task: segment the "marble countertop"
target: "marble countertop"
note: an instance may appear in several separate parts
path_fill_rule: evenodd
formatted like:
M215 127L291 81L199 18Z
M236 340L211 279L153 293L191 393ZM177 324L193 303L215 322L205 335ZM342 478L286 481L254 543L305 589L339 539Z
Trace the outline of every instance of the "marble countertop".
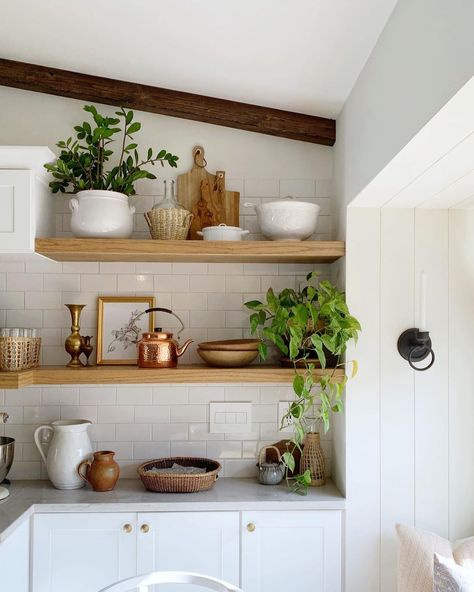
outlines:
M307 496L300 496L289 491L285 483L275 486L263 486L253 479L222 478L218 480L211 491L189 494L161 494L147 491L138 479L121 479L112 492L101 493L93 492L87 486L82 489L65 491L53 488L49 481L16 481L11 484L9 497L0 502L0 543L4 540L25 520L35 513L86 512L155 512L178 511L208 511L231 510L235 511L254 510L340 510L345 508L345 499L332 482L328 482L324 487L311 488Z

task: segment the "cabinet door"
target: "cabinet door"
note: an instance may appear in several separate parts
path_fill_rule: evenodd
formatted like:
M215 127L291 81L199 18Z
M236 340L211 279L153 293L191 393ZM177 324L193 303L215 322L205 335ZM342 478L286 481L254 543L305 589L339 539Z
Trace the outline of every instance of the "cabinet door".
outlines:
M239 514L235 512L179 512L181 513L138 514L138 573L146 573L157 570L173 570L188 571L220 578L239 586ZM160 592L181 591L183 586L170 585L157 587Z
M257 512L243 512L242 517L242 589L246 592L287 592L294 589L300 592L339 592L341 588L341 513L337 511L261 511Z
M10 592L29 592L29 551L30 541L29 536L30 522L26 519L4 542L0 543L0 589Z
M97 592L104 587L124 578L136 575L136 514L126 513L40 514L34 516L33 543L32 592Z
M18 252L31 251L35 248L33 244L34 238L32 200L31 194L32 190L32 172L24 170L0 170L0 252Z

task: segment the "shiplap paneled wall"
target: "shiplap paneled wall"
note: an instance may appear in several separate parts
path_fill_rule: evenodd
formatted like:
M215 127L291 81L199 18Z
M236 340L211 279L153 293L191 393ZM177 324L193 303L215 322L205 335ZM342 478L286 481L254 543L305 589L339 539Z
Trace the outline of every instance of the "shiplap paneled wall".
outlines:
M348 354L359 359L360 373L347 387L347 465L346 482L348 501L347 519L346 592L392 592L396 591L396 544L394 527L397 522L409 523L453 539L474 534L474 511L468 502L474 493L474 472L471 467L474 448L474 397L472 360L474 347L471 336L474 329L474 250L471 236L474 229L473 210L381 209L349 207L348 214L347 298L352 311L361 321L364 329L356 351ZM423 269L427 276L427 322L436 355L436 364L427 373L415 373L398 354L396 344L399 333L419 322L419 274Z

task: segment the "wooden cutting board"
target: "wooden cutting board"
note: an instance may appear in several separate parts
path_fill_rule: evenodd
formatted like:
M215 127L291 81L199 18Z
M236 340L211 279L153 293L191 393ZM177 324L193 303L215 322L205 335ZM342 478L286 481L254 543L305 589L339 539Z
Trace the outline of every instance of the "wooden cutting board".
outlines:
M225 171L218 171L214 174L210 173L205 169L207 164L204 155L204 149L201 145L193 148L193 168L187 173L177 176L177 194L179 203L188 210L195 214L188 238L196 241L202 238L195 233L204 227L221 223L233 226L239 226L240 193L225 190Z

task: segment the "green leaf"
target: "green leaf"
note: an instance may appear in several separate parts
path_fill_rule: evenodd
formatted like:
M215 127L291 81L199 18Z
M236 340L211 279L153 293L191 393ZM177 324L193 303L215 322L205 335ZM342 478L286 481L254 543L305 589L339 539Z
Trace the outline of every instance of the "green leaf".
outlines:
M304 387L305 381L303 375L299 374L295 374L293 381L293 390L299 398L302 394Z
M293 472L295 469L295 461L294 457L292 453L288 451L287 451L283 453L282 458L283 463L284 463L290 472Z
M260 342L258 346L258 349L260 357L262 360L266 360L268 352L268 350L267 346L264 342Z
M127 129L127 134L130 135L137 132L141 129L141 124L138 122L133 122Z

